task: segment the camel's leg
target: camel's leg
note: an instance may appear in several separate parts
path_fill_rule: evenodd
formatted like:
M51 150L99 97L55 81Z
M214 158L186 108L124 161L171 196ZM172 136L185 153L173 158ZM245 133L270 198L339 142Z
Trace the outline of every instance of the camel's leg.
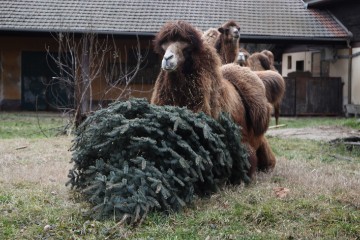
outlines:
M276 124L277 125L278 125L278 121L280 113L280 105L279 103L275 103L274 106L274 113Z
M248 151L249 155L248 159L250 164L250 168L248 174L249 177L252 178L253 178L255 173L257 170L258 161L257 158L256 153L250 145L248 145Z
M262 143L256 151L257 161L258 170L262 171L266 171L271 170L275 167L276 161L275 155L274 154L266 138L264 136L262 139Z

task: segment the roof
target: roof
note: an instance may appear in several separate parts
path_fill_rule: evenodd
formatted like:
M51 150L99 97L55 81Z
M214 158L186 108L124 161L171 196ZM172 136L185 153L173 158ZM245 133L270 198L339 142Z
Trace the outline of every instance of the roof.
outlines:
M60 32L64 31L75 32L90 32L133 35L154 35L164 23L170 20L184 20L203 30L221 25L231 18L241 24L241 38L257 38L300 39L334 41L348 39L351 34L329 12L319 9L307 9L302 0L206 0L100 0L0 0L0 31Z

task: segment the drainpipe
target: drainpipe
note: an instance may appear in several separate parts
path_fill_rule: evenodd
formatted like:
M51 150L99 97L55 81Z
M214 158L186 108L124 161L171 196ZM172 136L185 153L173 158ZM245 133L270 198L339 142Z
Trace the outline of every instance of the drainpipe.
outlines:
M352 54L352 48L350 44L349 43L348 41L349 53L348 70L348 104L352 104L352 57L353 59Z
M358 57L360 56L360 52L353 54L353 50L351 45L350 43L350 39L347 41L348 53L347 55L335 55L336 59L348 59L348 96L348 100L347 104L352 104L352 66L352 62L353 58Z
M348 104L351 104L351 100L352 96L351 92L352 82L352 75L351 77L352 69L352 58L356 56L353 56L352 54L352 50L351 41L353 37L353 34L344 26L340 20L336 17L328 10L327 9L328 14L332 16L332 17L346 32L348 36L346 42L349 52L348 56L345 56L345 58L349 57L348 66ZM321 2L323 1L318 1ZM315 0L314 2L316 2Z

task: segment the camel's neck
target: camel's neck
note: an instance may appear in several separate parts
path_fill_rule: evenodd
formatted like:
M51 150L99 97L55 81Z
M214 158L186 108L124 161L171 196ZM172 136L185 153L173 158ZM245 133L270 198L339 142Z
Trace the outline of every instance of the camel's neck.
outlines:
M233 63L236 59L238 52L239 47L238 44L237 44L232 41L230 42L225 42L222 46L220 54L222 59L222 63Z
M168 104L177 106L186 107L196 112L201 110L203 99L203 94L201 91L202 87L200 86L201 84L199 81L199 74L195 73L184 73L180 71L176 71L174 72L166 73L165 77L167 81L166 95L169 100Z

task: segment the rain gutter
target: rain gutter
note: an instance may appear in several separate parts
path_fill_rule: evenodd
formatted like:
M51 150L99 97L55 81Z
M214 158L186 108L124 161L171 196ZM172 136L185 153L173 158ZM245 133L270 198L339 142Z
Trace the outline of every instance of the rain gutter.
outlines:
M334 0L311 0L305 3L304 4L306 8L310 7L314 7L329 3L334 3Z

